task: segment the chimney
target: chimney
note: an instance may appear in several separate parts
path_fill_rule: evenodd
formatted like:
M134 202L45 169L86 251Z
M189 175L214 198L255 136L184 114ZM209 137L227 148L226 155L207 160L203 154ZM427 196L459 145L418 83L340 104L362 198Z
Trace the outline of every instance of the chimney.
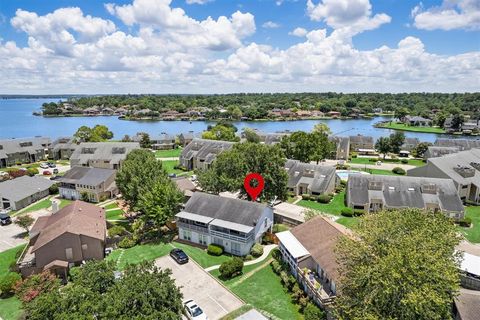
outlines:
M52 205L52 214L55 214L59 209L59 202L55 200L53 200L51 201Z

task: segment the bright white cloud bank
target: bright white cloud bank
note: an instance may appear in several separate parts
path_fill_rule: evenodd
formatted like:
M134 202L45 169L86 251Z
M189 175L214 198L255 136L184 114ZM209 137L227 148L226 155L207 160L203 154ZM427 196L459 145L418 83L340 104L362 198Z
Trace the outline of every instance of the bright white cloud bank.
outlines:
M128 34L109 20L86 15L78 8L62 8L43 16L19 9L9 23L28 35L28 45L22 48L12 41L0 43L0 87L4 93L140 93L144 92L157 93L179 92L184 93L213 93L255 91L359 91L382 92L425 91L478 91L480 74L480 52L474 52L451 56L436 55L426 51L420 39L408 36L393 47L383 46L373 50L357 50L352 43L352 37L361 32L377 28L391 19L385 13L373 14L369 0L326 0L316 3L307 1L307 12L312 20L324 22L334 30L319 29L308 31L299 27L290 33L299 37L299 43L282 50L248 40L256 31L255 19L251 13L236 11L229 16L209 17L202 21L191 18L183 9L172 7L170 0L135 0L129 5L106 4L106 10L129 28Z
M473 30L480 30L480 0L444 0L440 7L434 7L424 10L422 3L416 6L412 11L412 16L414 19L414 25L420 29L433 30L437 29L446 30L460 29Z

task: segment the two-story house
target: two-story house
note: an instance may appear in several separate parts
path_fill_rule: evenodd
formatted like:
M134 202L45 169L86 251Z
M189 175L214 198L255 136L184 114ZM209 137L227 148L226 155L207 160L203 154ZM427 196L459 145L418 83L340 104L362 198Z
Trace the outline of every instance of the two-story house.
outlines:
M336 187L340 182L340 180L336 173L335 167L326 165L319 165L307 163L303 163L297 160L292 160L290 159L286 161L285 168L288 175L288 181L287 185L288 189L296 195L308 194L312 195L329 194L334 192Z
M71 168L64 176L57 180L60 182L59 191L60 196L66 199L75 200L80 200L84 194L88 197L88 202L99 202L103 199L111 198L118 194L118 189L115 182L116 170L99 168L83 167L76 166Z
M72 137L60 137L53 142L49 150L49 158L51 158L55 160L59 160L61 159L68 160L76 149L77 145Z
M282 255L283 260L290 266L291 273L300 283L304 291L321 307L325 307L332 303L338 292L337 287L339 283L339 265L336 258L335 247L340 238L351 234L345 227L322 216L318 216L287 231L280 232L276 234L279 241L279 249Z
M76 201L49 216L43 216L38 218L30 230L29 235L30 240L17 262L23 277L42 272L44 270L50 270L62 278L66 279L69 267L80 265L83 261L95 259L99 260L104 258L104 253L106 237L106 229L105 210L95 205L80 201Z
M27 176L22 176L15 179L2 182L0 182L0 209L4 209L19 210L49 195L49 188L55 183L52 181L39 176L35 176L31 177Z
M136 142L90 142L86 143L80 143L71 156L70 161L72 166L86 166L100 168L113 169L117 170L120 169L121 165L126 158L129 152L140 148L140 144Z
M376 154L374 138L370 136L356 135L354 136L350 136L349 138L350 152L356 152L360 154L367 155L372 155Z
M35 162L47 159L48 154L48 150L51 144L50 138L38 136L40 137L26 138L2 139L0 141L0 168L5 167L12 166L18 163L28 163Z
M456 189L455 185L451 179L446 179L419 177L375 175L351 174L348 179L346 193L346 204L353 209L360 210L367 212L375 212L386 209L417 208L427 210L439 211L452 218L457 219L462 219L464 215L464 208Z
M469 149L471 150L462 151L434 158L429 158L425 166L415 168L407 171L407 176L441 178L454 180L453 181L458 194L462 200L480 204L480 149Z
M234 143L233 142L213 140L201 139L193 139L182 151L180 158L180 165L189 170L199 169L204 170L208 169L220 153L233 147Z
M240 256L244 256L249 254L251 247L256 243L260 242L263 234L271 229L273 222L273 209L266 205L249 201L223 197L199 192L195 192L186 204L184 210L180 212L176 215L176 220L179 233L179 239L206 246L213 243L223 247L225 252Z

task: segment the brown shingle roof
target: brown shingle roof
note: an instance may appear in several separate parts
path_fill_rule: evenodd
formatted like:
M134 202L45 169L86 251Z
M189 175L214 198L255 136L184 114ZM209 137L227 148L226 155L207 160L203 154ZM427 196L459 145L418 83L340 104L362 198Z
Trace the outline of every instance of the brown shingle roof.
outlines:
M338 282L339 276L338 270L339 266L337 262L334 250L339 238L344 235L350 235L351 233L347 228L324 217L319 216L297 226L290 231L297 239L308 251L313 259L320 265L322 269L326 271L327 275L336 282Z
M45 226L40 231L39 235L33 246L32 252L36 251L36 250L65 233L69 233L91 237L104 241L106 236L106 230L105 209L95 206L95 205L80 201L76 201L71 204L58 211L58 212L48 217L47 222L43 219L37 222ZM37 226L36 222L32 229L33 230L38 230L42 226Z
M464 320L472 320L479 319L480 309L480 291L467 290L462 288L459 295L455 300L455 304L461 319Z

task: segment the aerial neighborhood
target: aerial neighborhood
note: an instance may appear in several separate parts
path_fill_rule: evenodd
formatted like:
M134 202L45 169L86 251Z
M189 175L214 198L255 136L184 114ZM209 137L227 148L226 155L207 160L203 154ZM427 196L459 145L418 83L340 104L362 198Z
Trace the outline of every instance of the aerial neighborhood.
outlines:
M81 306L95 305L92 310L103 320L116 314L106 303L126 303L121 291L147 290L155 300L142 301L147 304L168 301L167 306L156 305L157 310L170 310L172 318L209 319L354 319L368 311L388 315L393 311L358 302L370 299L391 299L388 295L419 294L418 286L443 303L429 306L442 319L476 319L475 307L480 305L480 142L473 129L468 136L426 132L439 127L437 118L374 109L389 119L375 125L381 135L347 129L333 133L329 121L355 121L369 116L358 108L352 113L319 112L274 108L267 113L273 117L300 118L291 121L313 121L310 129L294 130L286 120L282 129L269 132L261 126L244 126L230 116L228 109L218 111L222 116L198 132L186 125L174 134L162 128L155 132L138 131L134 134L114 135L106 125L80 126L73 135L60 137L6 138L0 140L0 257L9 263L0 270L0 311L0 317L7 319L42 319L46 314L61 317L61 309L52 310L48 299L61 306L75 297L75 290L86 290L91 295L81 300ZM148 108L95 106L80 108L74 100L56 104L64 117L81 112L89 116L112 115L128 118L153 115ZM198 108L181 112L167 111L154 115L173 120L212 117L211 109ZM412 306L405 320L421 318L423 313ZM154 287L157 282L175 299L167 299ZM132 306L120 314L136 315L143 308ZM249 174L260 174L262 181L245 182ZM391 279L389 271L397 272L399 279ZM422 265L426 270L411 269L411 265ZM438 134L435 138L425 140L425 134ZM444 117L449 126L458 121ZM53 108L52 104L44 106L44 112ZM329 115L327 120L316 119Z

